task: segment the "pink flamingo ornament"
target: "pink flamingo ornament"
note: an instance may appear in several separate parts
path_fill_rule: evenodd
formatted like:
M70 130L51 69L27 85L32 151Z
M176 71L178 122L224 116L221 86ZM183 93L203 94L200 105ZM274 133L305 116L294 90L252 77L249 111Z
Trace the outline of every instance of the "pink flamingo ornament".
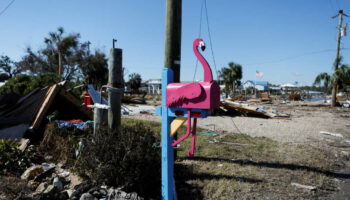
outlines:
M187 131L185 135L178 140L173 142L172 146L175 146L189 136L191 129L191 117L193 117L194 113L191 113L191 109L213 109L219 107L220 99L220 90L219 86L216 81L213 80L212 73L211 69L208 63L198 50L199 46L203 52L205 49L205 44L201 38L196 38L193 43L193 50L197 58L203 66L204 74L204 81L199 83L195 82L191 83L171 83L167 85L166 92L166 106L174 108L187 108L187 118L188 122ZM195 139L197 118L194 118L193 126L192 131L192 141L191 152L188 152L189 157L194 155Z

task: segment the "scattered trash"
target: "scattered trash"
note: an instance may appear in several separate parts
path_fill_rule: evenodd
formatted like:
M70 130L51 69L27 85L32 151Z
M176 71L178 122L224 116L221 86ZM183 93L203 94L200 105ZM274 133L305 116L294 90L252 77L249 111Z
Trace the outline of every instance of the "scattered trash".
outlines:
M223 164L219 164L216 166L220 167L223 167Z
M53 157L49 155L44 157L45 161L50 161L54 158Z
M206 132L201 132L200 135L208 136L213 137L219 136L219 134Z
M145 110L141 110L140 113L141 114L149 115L151 113L149 111Z
M225 144L234 145L243 146L249 146L249 144L238 143L228 142L223 141L223 142L220 143Z
M320 134L329 135L331 136L343 138L343 135L339 133L332 133L325 131L320 131Z
M40 165L35 165L29 168L21 175L21 179L24 180L28 180L28 181L33 179L38 175L44 172L44 170L42 166Z
M317 189L317 187L316 186L312 186L304 185L297 183L291 183L291 185L292 185L299 188L307 189L312 191Z
M208 140L208 143L216 143L218 141L215 139L213 140Z
M57 120L55 121L58 125L58 129L59 128L61 129L65 127L70 128L74 127L73 126L80 130L85 130L87 127L87 123L82 121L83 120L78 120L62 121Z
M45 177L53 172L56 167L55 166L50 168L49 168L42 173L41 173L36 176L34 180L37 181L39 181Z
M90 105L87 107L93 108L97 108L109 110L111 107L107 105L98 103L93 104L95 105Z
M70 172L66 171L64 172L63 172L57 175L60 177L64 178L70 175Z
M84 138L81 138L78 144L78 148L75 152L76 157L78 157L80 153L83 149L86 144L87 146L88 141L89 143L88 139Z
M57 191L62 191L63 189L63 185L61 181L60 181L58 177L55 177L53 181L53 186L59 190Z

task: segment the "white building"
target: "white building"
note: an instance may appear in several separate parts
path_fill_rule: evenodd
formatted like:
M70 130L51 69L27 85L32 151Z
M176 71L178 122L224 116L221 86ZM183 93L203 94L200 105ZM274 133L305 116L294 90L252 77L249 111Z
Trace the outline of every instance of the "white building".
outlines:
M159 95L161 94L161 79L148 79L150 80L146 81L147 88L148 90L147 89L148 94Z
M269 89L268 82L266 81L255 81L249 80L243 83L243 89L254 88L259 91L268 91Z

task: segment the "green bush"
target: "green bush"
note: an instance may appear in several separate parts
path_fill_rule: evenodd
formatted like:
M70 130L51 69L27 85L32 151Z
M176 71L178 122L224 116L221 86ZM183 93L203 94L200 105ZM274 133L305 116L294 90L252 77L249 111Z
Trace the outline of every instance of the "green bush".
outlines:
M84 148L76 166L81 175L88 176L95 184L105 184L110 186L123 187L123 189L129 192L136 191L140 196L149 197L159 197L161 186L160 182L161 178L161 166L160 149L155 147L156 140L153 131L139 122L133 125L123 125L120 133L104 130L97 134Z
M78 143L80 139L88 135L92 135L92 128L88 126L87 130L83 131L75 128L71 129L64 128L60 129L56 123L52 123L45 129L44 136L39 145L39 149L41 153L45 156L52 155L55 160L64 162L66 167L71 167L76 163L75 151L78 147Z
M55 74L51 73L46 73L44 74L40 74L37 76L31 76L22 74L14 76L13 78L8 79L7 83L2 87L0 89L0 95L12 93L15 93L19 95L24 95L28 93L37 88L43 88L47 86L51 86L59 81L59 77Z
M10 173L19 175L18 174L22 173L25 169L31 165L31 163L37 160L36 154L34 151L34 147L32 146L28 147L25 151L22 152L22 151L18 149L19 145L19 143L15 140L7 139L9 140L0 140L0 175Z

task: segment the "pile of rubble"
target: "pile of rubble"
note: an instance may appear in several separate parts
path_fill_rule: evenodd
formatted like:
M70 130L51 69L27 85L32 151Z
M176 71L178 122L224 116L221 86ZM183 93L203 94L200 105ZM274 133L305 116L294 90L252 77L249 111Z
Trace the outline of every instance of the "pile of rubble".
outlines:
M135 193L126 193L119 188L115 188L106 186L95 186L88 182L82 182L78 176L68 170L63 169L61 164L54 165L54 164L43 163L40 165L34 165L30 167L22 174L21 179L27 182L27 186L28 190L22 190L16 199L33 199L37 200L50 199L64 200L68 199L75 200L141 200L144 199Z

